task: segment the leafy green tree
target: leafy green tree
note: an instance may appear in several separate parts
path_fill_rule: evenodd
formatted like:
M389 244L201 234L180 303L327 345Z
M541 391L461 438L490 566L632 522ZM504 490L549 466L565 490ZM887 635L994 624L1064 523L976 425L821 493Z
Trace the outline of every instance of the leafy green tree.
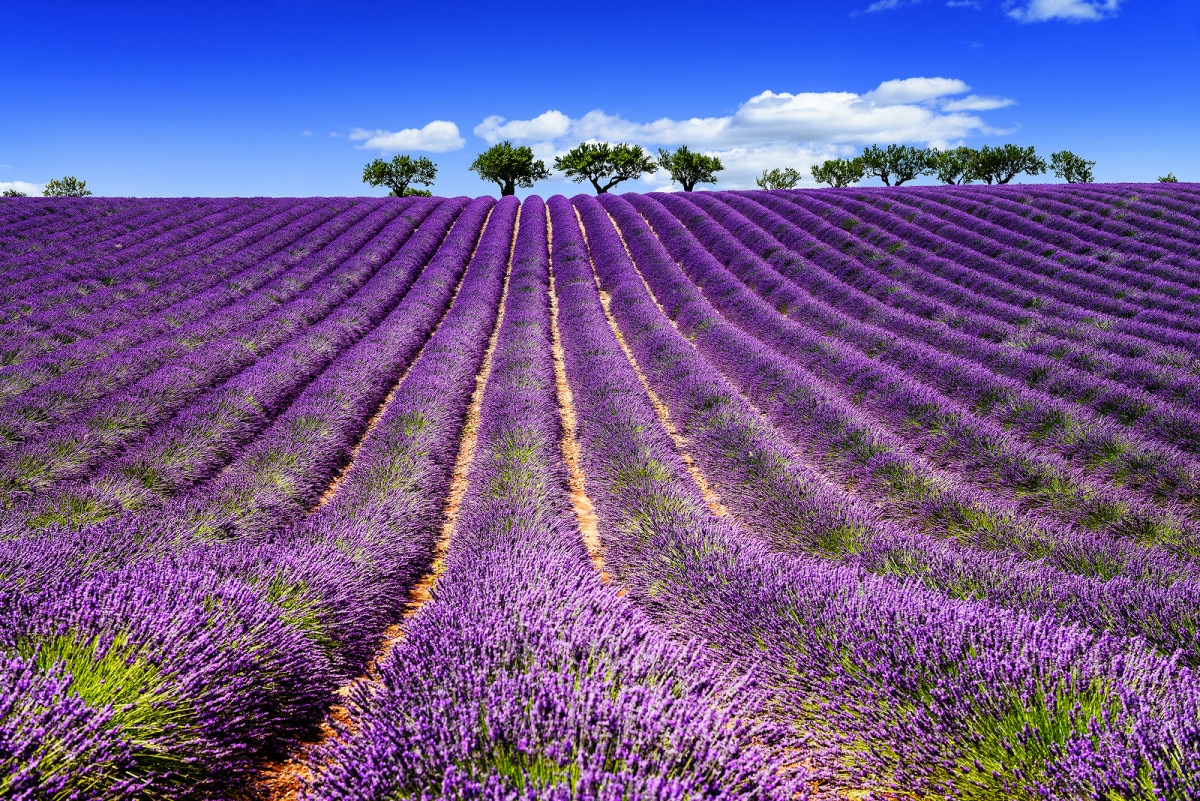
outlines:
M432 192L411 188L413 184L428 186L433 184L437 174L437 165L428 158L423 156L415 158L402 154L394 156L390 163L378 158L365 166L363 173L363 181L373 186L384 186L390 189L390 196L395 197L422 196L430 196Z
M1034 146L1024 148L1013 144L1006 144L994 147L985 145L976 150L971 160L969 172L972 178L981 180L988 184L1008 184L1017 174L1024 173L1032 175L1044 173L1047 168L1046 162L1036 155Z
M27 196L25 193L13 188L9 188L4 190L0 194L4 197L23 197Z
M718 157L691 152L686 145L681 145L676 151L660 149L658 164L670 174L673 182L678 181L686 192L692 191L697 183L717 183L716 173L725 169Z
M658 165L652 156L639 145L623 143L612 145L606 142L596 143L582 143L554 162L555 169L564 171L575 183L590 181L598 194L606 193L620 182L657 171Z
M542 160L535 160L532 151L528 146L514 147L509 139L493 146L476 157L469 169L478 173L481 179L496 182L500 187L502 196L513 196L517 187L531 188L535 181L547 179L551 174Z
M1178 179L1174 176L1173 172L1169 172L1164 176L1157 177L1158 182L1167 183L1178 183Z
M919 176L932 173L932 161L931 152L927 149L904 145L891 144L884 148L874 145L865 149L860 157L864 166L865 174L881 178L884 184L890 186L898 186Z
M755 180L758 187L765 190L792 189L798 184L802 176L801 172L793 168L774 168L763 172L762 176Z
M950 185L970 183L972 179L971 168L976 152L973 148L961 146L950 150L933 150L930 157L931 171L942 183Z
M1094 176L1093 169L1095 161L1086 160L1070 151L1065 150L1051 153L1050 166L1057 177L1064 179L1067 183L1094 183Z
M79 180L73 176L66 176L60 180L56 179L50 180L43 189L43 196L52 197L81 197L93 195L91 191L86 189L86 181Z
M825 161L822 165L812 165L811 169L814 180L836 188L845 187L857 182L865 176L865 166L861 158L846 159L836 158Z

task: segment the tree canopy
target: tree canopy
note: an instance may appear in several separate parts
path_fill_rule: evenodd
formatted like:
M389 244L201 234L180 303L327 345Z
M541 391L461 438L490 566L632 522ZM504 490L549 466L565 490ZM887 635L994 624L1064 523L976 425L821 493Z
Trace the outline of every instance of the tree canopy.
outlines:
M1045 161L1036 155L1034 146L1023 148L1012 143L994 147L986 145L974 151L971 159L970 176L990 184L1008 184L1017 174L1024 173L1032 175L1044 173L1047 168Z
M428 158L423 156L414 158L407 155L395 155L389 163L379 157L366 165L363 172L363 181L373 186L384 186L390 189L390 196L396 197L419 196L430 196L430 191L410 188L414 184L428 186L433 184L437 174L437 165Z
M1086 160L1070 151L1062 150L1051 154L1050 166L1056 176L1063 179L1069 183L1092 183L1094 179L1093 167L1095 166L1095 161Z
M66 176L61 179L52 179L45 186L43 190L43 196L52 197L81 197L93 195L91 191L86 189L86 181L80 180L73 176Z
M563 156L555 159L554 168L561 170L576 183L590 181L598 194L606 193L620 182L657 171L658 165L652 156L640 146L626 143L611 145L606 142L596 143L582 143Z
M0 196L7 197L23 197L27 196L26 193L20 191L14 188L6 188L0 195Z
M1173 172L1169 172L1164 176L1157 177L1158 182L1167 183L1178 183L1178 179L1176 177Z
M658 164L671 175L673 182L680 182L684 191L692 191L697 183L717 183L716 173L725 169L718 157L692 152L686 145L682 145L676 150L659 149Z
M495 182L500 186L502 196L513 196L517 187L531 188L535 181L547 179L551 174L542 160L534 158L532 150L528 146L514 147L510 140L506 140L493 146L476 157L469 169L478 173L481 179Z
M762 176L756 179L756 185L763 190L792 189L798 184L802 176L799 170L788 167L786 168L774 168L763 172Z
M874 145L865 149L861 156L865 175L877 176L888 186L899 186L922 175L930 174L932 170L932 162L931 153L928 149L905 145L892 144L884 148Z
M819 165L812 165L811 169L813 178L818 182L837 188L848 186L862 179L865 174L865 166L861 158L845 159L837 158L827 160Z
M973 177L971 171L975 150L965 145L947 150L931 150L930 155L930 170L942 183L950 185L970 183Z

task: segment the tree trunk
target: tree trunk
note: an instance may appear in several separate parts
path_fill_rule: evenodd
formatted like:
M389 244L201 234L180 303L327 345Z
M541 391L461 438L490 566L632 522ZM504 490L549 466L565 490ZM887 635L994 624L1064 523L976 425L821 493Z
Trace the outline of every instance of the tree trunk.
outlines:
M510 181L501 185L501 195L502 197L515 195L515 182Z
M693 191L694 186L696 182L681 181L682 186L684 192L689 192Z

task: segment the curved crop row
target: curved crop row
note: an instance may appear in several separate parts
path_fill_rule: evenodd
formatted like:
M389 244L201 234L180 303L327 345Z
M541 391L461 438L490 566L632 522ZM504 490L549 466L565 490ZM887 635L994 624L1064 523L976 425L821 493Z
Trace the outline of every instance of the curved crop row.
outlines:
M568 374L582 421L579 432L591 493L600 511L608 564L653 618L682 631L703 630L717 652L736 663L751 664L788 720L831 748L828 765L866 783L959 797L1071 798L1139 792L1148 786L1161 797L1184 799L1195 787L1197 751L1188 736L1197 706L1186 671L1110 637L1092 635L983 604L953 601L929 590L814 561L771 555L724 522L709 516L645 399L636 399L637 381L605 323L583 243L564 231L573 215L568 203L552 200L557 274L562 263L562 309L579 309L576 321L563 327Z
M536 200L524 202L502 323L487 380L469 484L434 596L405 627L405 635L381 667L378 686L362 685L355 697L357 731L318 757L321 773L308 797L316 799L381 799L410 796L501 797L523 790L522 798L722 798L761 799L789 797L752 740L765 732L712 707L733 694L705 659L668 642L626 601L603 588L579 539L567 494L551 356L545 211Z

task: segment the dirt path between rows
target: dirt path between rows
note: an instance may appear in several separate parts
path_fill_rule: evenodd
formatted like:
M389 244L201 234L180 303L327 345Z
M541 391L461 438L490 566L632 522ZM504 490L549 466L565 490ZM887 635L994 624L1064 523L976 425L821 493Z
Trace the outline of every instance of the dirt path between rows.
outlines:
M347 702L354 688L364 683L378 684L380 667L404 635L403 623L415 615L430 598L438 576L442 573L457 514L468 485L467 479L476 444L484 390L503 318L519 220L519 215L515 225L498 313L480 368L462 432L452 477L451 488L444 505L442 531L433 553L430 568L408 591L408 598L400 620L385 628L378 648L362 675L338 687L334 692L334 700L314 740L304 742L284 761L264 763L253 797L265 801L298 801L305 786L315 779L311 764L313 754L344 732L354 732L356 725ZM340 483L353 466L359 451L372 432L409 373L418 362L425 348L423 344L408 367L396 381L352 450L351 457L310 512L312 514L334 497ZM491 217L490 211L445 314L425 341L430 342L452 309Z
M902 791L884 790L870 790L814 781L808 787L818 801L901 801L920 798ZM638 267L616 220L608 213L609 219L622 243L634 269L650 297L663 315L678 332L678 325L666 312ZM796 750L793 761L789 761L779 769L785 774L795 770L812 768L812 759L801 750ZM754 403L743 394L739 394L759 417L765 427L771 428L771 422ZM831 483L817 467L802 461L819 479L827 483ZM654 230L649 221L642 215L649 229ZM699 355L699 350L689 342ZM682 265L676 262L682 271Z
M673 441L675 447L711 512L718 517L728 516L728 510L722 502L716 488L708 481L688 450L686 439L674 424L668 407L653 389L628 345L611 310L611 296L603 289L592 257L589 243L589 260L605 316L619 344L644 388L660 421ZM587 244L587 233L578 209L573 207L582 235ZM621 240L632 265L633 260L622 236ZM654 295L650 292L650 298L658 305Z
M494 206L488 212L481 228L479 236L457 285L446 308L446 312L438 321L407 367L399 375L373 415L368 420L367 424L351 451L350 457L334 477L325 491L309 511L309 515L313 514L327 503L335 496L339 486L353 466L362 447L369 437L405 379L420 359L428 342L433 339L457 299L468 270L489 223L494 210ZM449 237L458 222L457 218L445 235Z
M568 470L568 479L571 501L583 542L593 566L604 584L609 583L611 577L605 568L603 553L603 544L599 534L598 519L591 500L586 491L586 481L582 466L582 452L576 437L577 418L573 402L573 396L566 376L565 359L559 326L559 309L553 267L550 263L549 280L553 366L556 380L556 391L561 424L563 429L561 447ZM553 224L547 209L546 218L548 247L553 241ZM618 594L626 593L623 588Z

